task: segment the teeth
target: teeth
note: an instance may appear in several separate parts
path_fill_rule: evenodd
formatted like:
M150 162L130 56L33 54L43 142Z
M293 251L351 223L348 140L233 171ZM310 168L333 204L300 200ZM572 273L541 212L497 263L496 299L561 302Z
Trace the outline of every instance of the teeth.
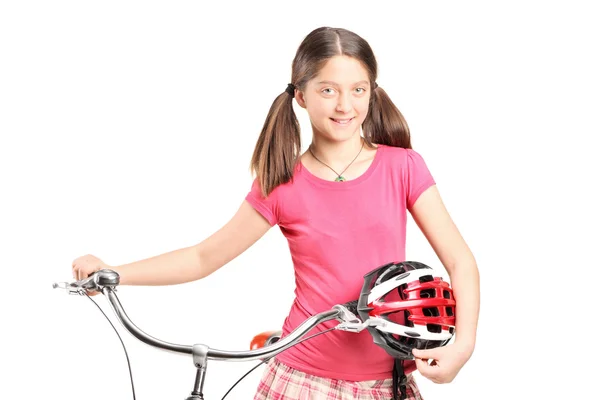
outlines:
M348 123L351 119L342 120L334 119L335 122L343 124Z

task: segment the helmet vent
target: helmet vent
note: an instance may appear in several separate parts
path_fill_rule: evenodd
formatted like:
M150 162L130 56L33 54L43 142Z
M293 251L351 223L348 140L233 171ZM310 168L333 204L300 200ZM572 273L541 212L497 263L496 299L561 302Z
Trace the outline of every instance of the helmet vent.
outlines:
M435 279L430 275L426 275L419 278L420 283L423 283L432 281Z
M435 289L431 288L427 289L424 289L420 291L420 298L435 298L436 296Z
M440 315L438 309L434 307L430 307L426 308L423 308L423 315L427 317L439 317Z
M436 324L427 324L427 329L429 332L436 333L441 333L442 329L440 325Z
M454 316L453 312L452 307L446 307L446 312L447 316Z
M405 293L404 292L407 288L407 284L401 284L397 289L397 290L399 294L401 299L405 299L406 297Z
M405 325L410 327L414 327L414 323L409 319L410 314L408 310L404 310Z
M449 291L445 290L443 292L443 297L446 299L450 299L450 295Z

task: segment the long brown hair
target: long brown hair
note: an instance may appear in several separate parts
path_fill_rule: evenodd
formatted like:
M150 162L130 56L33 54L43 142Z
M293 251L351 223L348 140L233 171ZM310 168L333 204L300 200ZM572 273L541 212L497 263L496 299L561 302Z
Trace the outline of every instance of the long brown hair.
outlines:
M406 148L411 148L410 133L409 128L402 114L382 88L376 86L378 68L376 59L370 45L356 33L340 28L320 27L308 34L299 46L292 64L291 82L297 90L303 91L308 81L315 77L330 58L341 55L352 57L361 62L368 72L371 88L375 88L371 94L368 114L362 126L365 141L369 147L374 143ZM300 155L301 147L300 127L293 108L293 96L285 91L273 101L255 147L251 162L251 170L255 173L265 198L279 185L291 180Z

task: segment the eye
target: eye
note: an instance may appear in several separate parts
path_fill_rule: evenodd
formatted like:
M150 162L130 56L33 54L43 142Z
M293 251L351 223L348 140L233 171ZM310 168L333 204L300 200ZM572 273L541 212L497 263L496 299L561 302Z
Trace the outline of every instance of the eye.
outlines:
M325 88L327 89L323 89L322 92L324 92L326 94L333 94L333 89L331 88Z
M364 88L357 88L356 91L357 89L358 93L362 93L361 94L366 92L366 89Z

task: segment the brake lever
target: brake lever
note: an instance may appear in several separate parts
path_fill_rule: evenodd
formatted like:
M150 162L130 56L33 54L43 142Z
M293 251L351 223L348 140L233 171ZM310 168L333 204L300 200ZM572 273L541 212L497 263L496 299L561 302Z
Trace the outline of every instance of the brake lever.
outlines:
M370 319L364 322L359 319L355 314L348 310L349 309L342 305L337 305L332 308L339 310L340 314L337 319L342 322L336 326L335 329L349 332L358 333L369 327L383 325L383 321L376 320Z
M60 282L56 283L53 283L53 288L58 289L62 289L67 291L69 295L83 295L85 290L80 287L76 286L75 286L71 283L67 282Z
M104 269L97 271L90 276L82 280L70 283L68 282L53 283L53 288L63 289L68 291L69 294L75 294L84 295L86 290L91 290L102 291L102 287L108 286L113 288L113 291L120 284L120 278L117 272L108 269Z
M348 310L348 308L343 305L335 305L333 308L341 312L340 313L337 319L341 321L341 323L337 325L335 329L345 331L353 332L357 333L363 330L367 327L367 323L363 323L355 314Z

